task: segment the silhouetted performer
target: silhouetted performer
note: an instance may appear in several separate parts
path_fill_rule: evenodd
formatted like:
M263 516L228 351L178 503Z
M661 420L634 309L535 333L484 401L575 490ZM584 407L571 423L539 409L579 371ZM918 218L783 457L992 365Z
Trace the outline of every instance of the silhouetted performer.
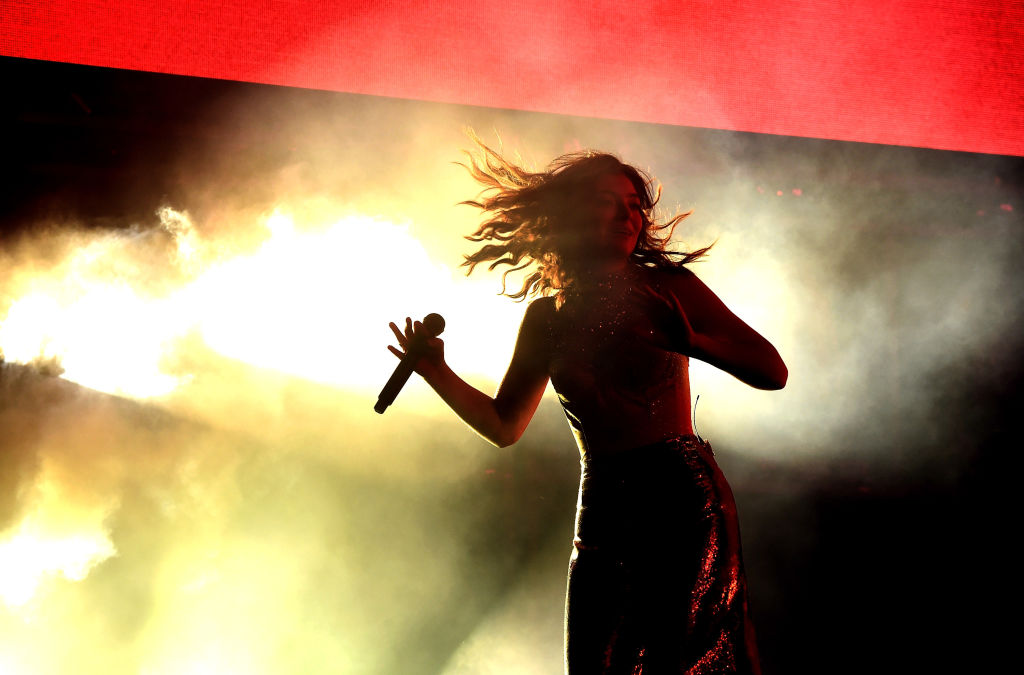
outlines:
M522 436L550 378L580 449L582 473L567 591L565 643L566 671L571 674L760 673L752 625L749 618L735 502L709 444L695 436L691 423L688 358L699 358L760 389L782 389L788 369L773 346L734 314L685 265L703 256L709 248L683 254L665 249L672 231L688 212L658 224L651 219L660 191L648 175L608 154L584 151L556 158L545 172L529 172L477 140L478 150L469 154L468 171L486 188L472 204L482 210L486 220L470 239L484 244L466 260L470 273L477 264L534 266L514 298L540 295L527 308L507 373L493 398L468 385L445 364L442 340L433 337L416 370L464 421L497 447L509 446ZM390 324L402 349L423 327L406 319L404 332Z

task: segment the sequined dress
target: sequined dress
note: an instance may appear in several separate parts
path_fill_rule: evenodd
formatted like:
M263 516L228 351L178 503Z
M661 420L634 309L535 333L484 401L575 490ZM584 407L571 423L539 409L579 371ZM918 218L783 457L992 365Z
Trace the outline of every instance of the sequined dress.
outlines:
M735 502L710 446L690 433L687 359L671 349L676 314L654 275L644 271L601 287L588 298L568 298L564 306L551 312L549 323L549 372L581 451L581 481L566 603L566 670L571 675L760 673L748 608Z

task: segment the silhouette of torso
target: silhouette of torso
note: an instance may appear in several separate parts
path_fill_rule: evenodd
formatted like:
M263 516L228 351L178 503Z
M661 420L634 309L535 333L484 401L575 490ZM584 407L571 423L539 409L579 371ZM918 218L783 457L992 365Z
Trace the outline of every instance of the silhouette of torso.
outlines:
M666 299L659 271L635 269L628 274L594 285L582 292L569 294L563 305L550 314L548 364L550 376L582 454L596 456L623 451L675 436L692 434L689 410L688 358L672 349L673 326L679 323L678 314Z

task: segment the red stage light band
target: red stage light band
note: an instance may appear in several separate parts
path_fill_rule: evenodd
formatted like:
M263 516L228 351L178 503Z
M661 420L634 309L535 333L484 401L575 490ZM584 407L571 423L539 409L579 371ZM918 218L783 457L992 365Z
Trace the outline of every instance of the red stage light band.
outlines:
M619 0L587 3L475 0L410 3L376 0L335 3L277 0L127 2L112 0L20 0L0 3L0 55L444 102L711 128L1024 156L1024 4L1017 0L915 0L836 3L824 0L626 3Z

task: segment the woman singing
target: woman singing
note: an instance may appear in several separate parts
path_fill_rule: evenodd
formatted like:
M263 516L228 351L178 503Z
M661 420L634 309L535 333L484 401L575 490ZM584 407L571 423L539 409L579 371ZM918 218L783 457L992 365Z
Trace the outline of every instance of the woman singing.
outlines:
M685 265L705 255L707 248L686 254L666 250L673 229L688 213L659 224L652 219L660 191L646 174L606 153L582 152L558 157L544 172L529 172L478 141L466 168L485 189L472 204L484 213L484 222L469 239L484 245L465 259L470 272L480 263L533 269L513 299L539 295L527 308L508 370L493 398L468 385L445 364L441 339L428 339L421 324L406 319L404 331L390 324L401 348L389 347L400 358L412 338L426 339L427 351L415 369L466 423L499 448L516 442L528 426L550 378L581 451L582 472L567 590L565 642L566 671L571 674L760 673L747 599L734 498L707 442L695 436L690 419L689 357L700 359L759 389L782 389L789 373L775 348L728 309Z

